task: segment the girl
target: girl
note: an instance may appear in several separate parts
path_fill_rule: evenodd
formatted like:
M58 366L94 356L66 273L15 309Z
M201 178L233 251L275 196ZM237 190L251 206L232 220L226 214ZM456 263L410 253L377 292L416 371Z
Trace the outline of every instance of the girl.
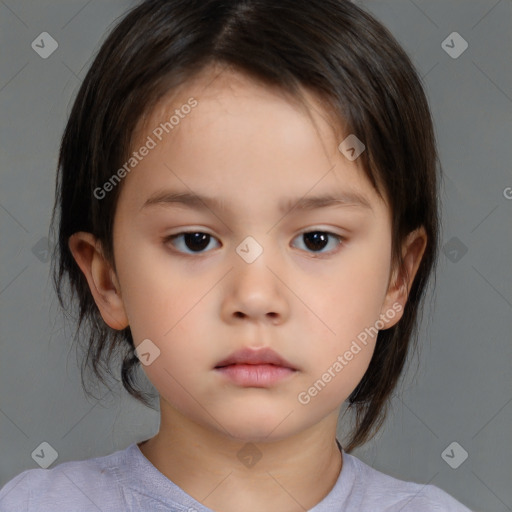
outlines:
M136 372L141 367L159 393L161 424L156 436L108 456L22 472L0 491L0 511L119 511L123 510L251 512L258 511L465 511L469 510L438 487L399 480L378 472L349 453L376 434L385 417L386 407L402 371L429 279L434 269L438 245L437 155L431 118L424 91L408 57L385 28L357 6L346 0L299 1L295 0L147 0L127 14L103 44L78 93L62 140L54 215L58 233L55 280L60 303L65 307L67 283L79 307L78 330L89 346L87 361L101 380L115 352L122 355L121 379L127 392L148 405L148 398L137 386ZM337 419L345 401L355 414L355 425L344 447L336 438Z

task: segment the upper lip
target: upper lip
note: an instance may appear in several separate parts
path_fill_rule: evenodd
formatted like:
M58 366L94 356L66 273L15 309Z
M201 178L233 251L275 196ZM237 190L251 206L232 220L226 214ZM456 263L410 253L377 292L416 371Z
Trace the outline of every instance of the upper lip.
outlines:
M249 348L244 348L234 352L225 359L217 363L215 367L216 368L237 364L250 364L254 365L263 364L269 364L295 369L291 363L290 363L270 348L265 348L256 350Z

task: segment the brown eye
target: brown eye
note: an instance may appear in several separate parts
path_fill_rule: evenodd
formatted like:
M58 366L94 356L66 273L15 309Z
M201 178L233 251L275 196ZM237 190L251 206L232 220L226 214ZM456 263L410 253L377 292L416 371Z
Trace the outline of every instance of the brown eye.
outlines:
M183 252L187 254L202 253L209 246L211 241L215 239L213 236L207 233L199 232L184 232L166 238L165 241L171 243L179 252Z
M343 237L340 236L333 233L322 231L311 231L309 232L305 232L301 234L297 238L302 238L307 251L314 252L321 252L325 253L331 251L323 251L330 243L332 251L337 248L343 241ZM336 239L334 243L330 242L332 238Z
M310 232L312 233L307 233L303 235L305 242L305 244L310 250L317 251L324 249L328 242L329 235L325 233L321 232Z

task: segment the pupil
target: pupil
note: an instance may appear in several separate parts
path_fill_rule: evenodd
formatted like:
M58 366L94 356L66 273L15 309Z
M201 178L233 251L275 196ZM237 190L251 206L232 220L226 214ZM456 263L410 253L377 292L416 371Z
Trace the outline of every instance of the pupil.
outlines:
M314 232L312 233L308 233L304 235L306 241L306 245L309 249L314 250L319 250L323 249L326 245L328 241L328 237L326 233L320 232ZM313 241L312 243L308 243L307 240Z
M203 233L185 233L185 242L187 246L190 250L198 250L198 251L202 250L208 246L209 240L210 235Z
M209 234L196 232L198 233L185 233L185 243L190 250L195 250L199 251L204 250L208 245L210 236ZM328 237L326 233L320 232L312 232L304 235L307 247L311 250L320 250L324 248L328 241Z

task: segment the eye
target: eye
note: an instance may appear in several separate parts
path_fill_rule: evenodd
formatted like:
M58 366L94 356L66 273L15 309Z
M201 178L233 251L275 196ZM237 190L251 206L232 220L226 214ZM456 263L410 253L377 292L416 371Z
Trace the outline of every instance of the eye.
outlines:
M217 239L210 234L198 231L188 231L169 236L164 239L165 243L170 242L177 251L187 254L199 254L205 252L207 248L211 246L211 242ZM344 237L330 232L318 230L314 231L304 232L295 238L304 241L305 250L313 253L324 254L333 251L342 244ZM331 249L327 251L323 250L331 244Z
M296 238L304 240L304 245L307 250L322 254L332 251L341 245L344 239L342 236L333 233L317 230L315 231L303 232ZM331 243L331 250L321 252L325 247L329 246L330 240L335 239L335 243Z
M190 231L176 234L165 238L164 242L170 242L179 252L183 252L187 254L195 254L203 252L209 246L211 241L215 239L213 236L207 233L197 231ZM189 252L185 251L189 248Z

